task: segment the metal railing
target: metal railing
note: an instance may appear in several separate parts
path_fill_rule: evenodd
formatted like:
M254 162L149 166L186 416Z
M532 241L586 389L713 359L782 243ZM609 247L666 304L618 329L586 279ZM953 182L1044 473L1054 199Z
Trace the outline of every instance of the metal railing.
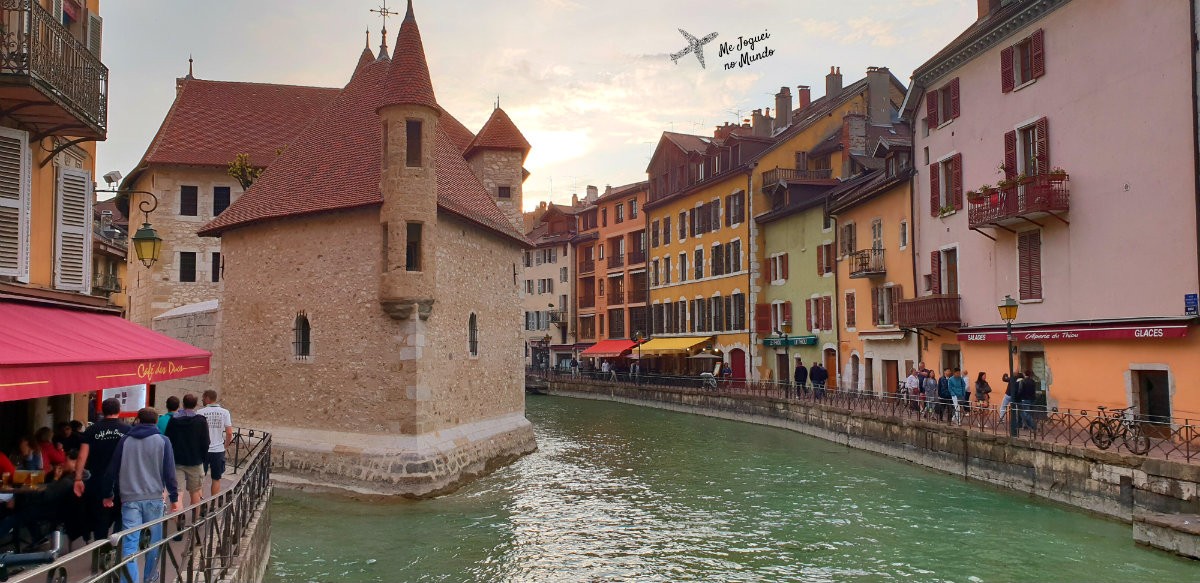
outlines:
M624 266L624 255L616 254L618 255L611 255L607 260L607 264L608 268L616 268Z
M580 262L580 273L582 274L593 273L595 270L595 260L585 260Z
M995 399L988 405L960 403L957 412L951 399L909 397L901 391L886 394L840 389L831 381L824 386L807 385L799 388L792 383L769 381L755 381L692 376L666 375L644 372L635 375L627 371L611 371L606 375L598 371L581 370L575 373L556 371L527 370L527 373L564 386L614 387L635 385L634 389L666 389L689 390L730 398L728 402L712 401L717 407L746 412L741 400L754 399L800 402L842 411L849 414L868 413L875 417L890 416L896 424L902 421L949 425L992 436L1012 435L1011 413L999 409L1002 392L993 392ZM1150 441L1149 451L1143 454L1134 454L1119 438L1107 447L1100 447L1092 439L1092 423L1110 418L1095 411L1051 408L1027 405L1025 411L1029 423L1016 428L1016 437L1052 444L1077 446L1156 458L1200 463L1200 420L1133 415L1132 421Z
M971 228L1001 223L1043 213L1068 212L1070 199L1068 176L1064 175L1041 175L1030 177L1022 184L1000 189L995 189L968 201L968 220Z
M632 266L633 265L641 264L645 263L646 259L646 253L643 249L642 251L635 250L628 253L628 264Z
M897 305L897 312L894 319L899 326L909 328L956 327L961 326L960 303L960 295L931 295L899 301Z
M238 480L230 489L199 503L141 526L112 534L107 540L94 542L64 556L52 563L18 573L10 581L47 581L58 583L116 583L130 581L129 568L145 561L150 551L157 551L158 557L156 565L159 581L185 583L201 581L208 583L227 579L231 570L241 562L247 530L257 513L265 508L270 496L271 438L269 433L252 429L236 428L233 442L230 447L232 474L238 474ZM122 541L127 536L140 537L139 551L122 558ZM162 527L162 539L151 544L151 528ZM180 484L180 496L187 496Z
M115 247L122 249L127 249L128 242L125 233L119 230L114 230L107 233L98 223L93 225L93 233L98 236L103 243Z
M549 311L549 319L550 323L556 324L560 324L568 322L568 313L564 310Z
M596 304L596 295L585 295L580 297L578 301L579 308L583 309L586 308L594 308Z
M775 168L762 173L763 186L767 186L776 184L780 182L787 181L828 180L832 177L832 169L826 169L812 170L804 169Z
M647 301L647 291L644 285L633 285L628 291L626 303L643 303Z
M875 249L873 248L855 251L848 256L849 263L850 277L852 278L875 277L884 275L886 271L884 259L884 249Z
M93 289L108 292L121 292L122 286L120 279L116 274L110 273L97 273L93 275L93 281L92 285Z
M87 47L38 3L31 0L0 0L0 78L8 76L25 76L48 97L71 110L71 114L102 134L106 132L107 116L108 69Z

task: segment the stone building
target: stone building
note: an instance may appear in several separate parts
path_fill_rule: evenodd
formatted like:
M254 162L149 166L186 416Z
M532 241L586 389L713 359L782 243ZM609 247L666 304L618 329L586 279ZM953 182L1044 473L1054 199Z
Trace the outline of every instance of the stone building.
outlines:
M418 27L410 4L391 56L364 51L347 85L282 153L246 194L199 232L221 238L225 262L221 333L223 402L240 421L273 432L278 477L335 487L411 496L434 495L536 448L532 428L524 415L519 280L523 250L530 246L519 227L525 149L514 149L520 134L499 108L476 137L437 104Z
M535 247L525 251L522 287L522 307L524 311L524 335L527 366L562 366L574 356L576 331L572 325L575 304L573 289L575 247L571 243L577 232L576 213L580 208L550 203L540 216L535 227L525 234Z
M190 73L176 82L177 97L139 163L121 183L121 191L148 191L158 198L158 207L154 213L154 228L163 241L160 261L149 267L130 259L125 282L128 298L127 318L150 327L155 317L176 307L218 299L220 292L221 266L220 239L197 237L196 230L217 216L241 195L242 187L228 174L228 167L238 154L248 154L253 167L264 168L337 93L339 89L197 79ZM140 203L150 197L140 193L133 195L129 205L136 220Z

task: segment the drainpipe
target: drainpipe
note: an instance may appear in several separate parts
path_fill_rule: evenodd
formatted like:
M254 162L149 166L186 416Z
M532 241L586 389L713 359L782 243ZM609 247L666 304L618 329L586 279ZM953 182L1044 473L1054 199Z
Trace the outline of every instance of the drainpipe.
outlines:
M757 369L753 369L754 357L757 351L754 341L754 331L753 324L756 320L755 308L757 296L753 294L753 276L754 254L755 230L753 226L754 208L753 202L754 196L754 172L758 165L757 160L749 163L747 174L746 218L748 237L746 244L747 292L748 306L746 312L749 316L746 323L748 332L748 352L750 360L748 364L748 379L757 380Z
M1197 20L1200 16L1197 10L1197 0L1190 0L1189 4L1190 12L1189 16L1190 24L1189 52L1191 53L1192 78L1193 118L1193 164L1196 164L1196 156L1200 154L1200 92L1198 92L1198 71L1197 52L1200 48L1197 38ZM1193 167L1193 173L1195 177L1197 233L1197 249L1200 250L1200 169ZM1200 283L1200 260L1197 264L1198 283Z

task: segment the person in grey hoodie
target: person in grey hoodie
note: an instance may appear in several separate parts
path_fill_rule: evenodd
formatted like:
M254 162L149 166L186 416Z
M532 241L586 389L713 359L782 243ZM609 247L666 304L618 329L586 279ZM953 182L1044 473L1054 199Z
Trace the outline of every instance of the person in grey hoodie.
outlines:
M126 530L161 519L166 511L163 497L164 490L168 493L173 512L180 509L172 444L157 428L158 416L155 410L147 407L138 411L138 423L119 442L101 484L104 507L112 507L114 490L120 494L122 527ZM147 552L142 581L157 581L156 565L158 549ZM140 532L127 535L122 542L123 558L134 554L138 551ZM162 538L162 522L151 527L151 546ZM129 581L138 583L137 561L128 563Z

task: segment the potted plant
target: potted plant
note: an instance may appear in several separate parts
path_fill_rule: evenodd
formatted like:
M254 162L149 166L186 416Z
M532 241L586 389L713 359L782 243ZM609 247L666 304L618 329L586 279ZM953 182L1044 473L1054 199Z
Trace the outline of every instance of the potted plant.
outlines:
M1066 179L1068 174L1066 170L1060 167L1056 166L1050 170L1047 174L1050 180L1055 181L1062 181Z
M939 208L938 213L939 218L945 217L952 214L956 212L953 205L944 205Z

